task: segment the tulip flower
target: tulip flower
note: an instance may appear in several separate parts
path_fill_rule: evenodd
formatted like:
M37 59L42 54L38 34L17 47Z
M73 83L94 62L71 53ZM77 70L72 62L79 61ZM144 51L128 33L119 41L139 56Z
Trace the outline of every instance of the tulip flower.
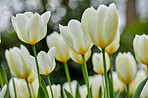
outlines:
M30 84L29 85L31 89L31 93L33 97L33 98L37 98L39 86L38 78L37 78Z
M136 77L130 85L130 87L129 85L130 93L132 96L135 92L138 86L142 81L143 80L146 78L146 75L144 71L142 70L141 70L137 72L137 76Z
M45 12L44 14L40 15L37 13L33 14L32 12L26 12L22 14L22 13L17 14L15 18L13 15L11 19L12 23L12 24L16 32L19 39L24 42L32 45L36 44L38 42L46 36L47 32L47 24L51 15L51 12L49 11Z
M115 94L118 90L121 94L124 90L124 85L119 79L116 72L113 72L113 84L114 88L113 86L114 90L114 92Z
M54 69L56 65L55 60L55 50L56 50L54 47L52 48L47 52L49 53L45 53L44 51L39 52L37 56L39 64L40 73L44 75L49 75Z
M110 45L106 47L105 52L106 52L110 55L111 55L118 50L120 41L120 33L118 29L117 34L117 35L115 39Z
M32 71L29 77L28 78L28 83L32 83L37 77L37 73L35 69L32 69ZM34 66L35 66L35 65L34 64Z
M27 86L27 84L25 80L24 79L14 78L15 85L16 89L17 97L20 98L29 98L30 96ZM12 78L9 82L9 88L10 96L11 98L15 98L14 90L13 85Z
M81 28L81 23L79 21L75 20L71 20L68 22L68 26L65 26L59 25L59 29L62 34L63 37L65 41L72 51L82 56L83 60L84 66L82 66L82 70L84 70L83 75L86 75L83 77L86 77L86 79L84 79L87 86L88 92L88 98L92 97L90 95L90 91L89 84L88 75L87 68L84 55L90 50L93 44L88 41L85 37Z
M87 90L87 86L86 85L83 85L79 86L79 89L81 98L87 98L87 94L88 94Z
M69 50L69 49L64 40L62 36L62 35L57 32L54 31L53 33L47 36L46 40L48 48L56 47L54 48L56 48L56 52L55 57L56 55L56 60L57 60L64 63L65 62L66 62L70 59Z
M21 44L20 49L16 47L10 48L10 49L5 51L5 56L8 63L9 68L12 74L17 77L20 78L22 78L27 79L31 73L32 69L32 65L31 64L27 62L27 57L29 54L29 53L26 47L22 45Z
M0 93L0 98L4 98L5 92L6 94L7 87L6 83L1 90Z
M92 88L92 94L93 98L98 98L99 96L99 90L101 86L102 92L102 96L104 96L104 86L103 85L104 81L102 77L100 76L102 75L96 75L89 77L90 85Z
M61 87L58 83L58 85L54 85L53 83L52 87L54 96L54 98L58 98L61 97ZM52 97L49 85L48 84L47 88L49 96L49 98L51 98Z
M92 57L93 69L96 73L103 75L104 74L104 70L103 63L102 53L94 53ZM107 53L105 53L106 57L105 55L106 59L107 71L110 69L110 64L109 57Z
M82 56L72 51L70 51L70 56L72 60L79 64L83 64L83 60ZM89 59L91 55L91 50L89 50L84 56L86 61L86 63Z
M147 93L148 89L148 81L147 81L140 95L140 98L148 98L148 91Z
M119 53L116 58L116 62L115 60L116 64L116 68L118 77L123 83L127 85L127 89L128 97L129 98L130 94L129 87L130 83L136 78L137 68L136 62L133 56L130 52L126 53Z
M147 54L148 46L148 35L142 34L144 35L136 35L134 39L133 44L135 55L138 62L144 64L148 66L148 52Z
M93 44L101 48L102 49L104 49L113 42L117 34L118 24L118 16L115 4L113 3L108 6L110 7L108 7L104 5L100 5L96 11L92 6L91 8L87 8L83 13L81 21L81 26L85 36L86 36L86 38L90 40Z
M73 96L75 98L75 96L77 84L78 83L77 80L73 80L71 83L72 89L72 93L71 93ZM64 98L67 98L64 90L65 89L69 92L70 92L70 88L68 82L65 82L62 87L63 93Z
M81 55L85 55L85 53L91 49L92 45L85 37L81 28L81 23L79 21L75 20L71 20L68 22L68 26L65 26L59 25L59 29L62 34L65 41L70 48L70 49L76 53Z

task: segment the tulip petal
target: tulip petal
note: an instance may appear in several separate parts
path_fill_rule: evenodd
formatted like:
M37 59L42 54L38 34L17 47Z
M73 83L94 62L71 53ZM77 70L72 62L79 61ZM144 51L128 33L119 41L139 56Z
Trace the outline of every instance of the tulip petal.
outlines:
M41 15L42 19L43 18L45 25L47 24L51 15L51 13L52 12L48 11Z
M25 12L24 15L25 15L29 18L34 15L33 14L32 12Z

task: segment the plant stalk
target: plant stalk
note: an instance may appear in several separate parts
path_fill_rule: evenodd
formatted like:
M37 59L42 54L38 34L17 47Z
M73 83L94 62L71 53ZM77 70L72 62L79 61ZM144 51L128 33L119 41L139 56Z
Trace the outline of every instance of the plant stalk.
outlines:
M50 80L48 75L45 77L47 78L50 89L52 97L53 98L54 98L53 91L52 89Z

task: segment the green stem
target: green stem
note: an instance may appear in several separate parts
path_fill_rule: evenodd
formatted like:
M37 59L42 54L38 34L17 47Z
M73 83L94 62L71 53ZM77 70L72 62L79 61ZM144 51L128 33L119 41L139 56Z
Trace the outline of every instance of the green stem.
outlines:
M88 94L88 98L91 98L90 92L89 83L88 75L86 63L84 55L82 55L84 66L83 65L84 69L85 75L86 80L85 80L87 87Z
M84 78L84 82L86 82L85 71L84 70L84 66L85 65L81 64L82 68L82 73Z
M129 85L127 85L127 94L128 98L130 98L130 96Z
M109 89L108 80L107 73L106 66L105 53L105 49L102 49L103 59L104 71L105 78L105 82L106 88L107 98L109 98Z
M11 74L13 85L15 96L15 98L17 98L17 95L15 83L13 75Z
M109 55L110 59L110 70L111 82L111 86L112 90L111 88L111 94L110 94L112 98L114 98L114 94L113 89L114 91L113 80L113 73L112 75L113 71L112 60L112 55Z
M27 78L26 80L27 86L30 96L30 98L32 98L30 87L29 86Z
M38 76L39 86L41 84L41 80L40 75L39 67L38 63L36 50L35 45L32 45L32 47L35 59L36 63L36 65Z
M68 67L67 62L65 62L64 65L66 76L67 80L69 83L70 90L72 94L71 80Z
M47 78L50 89L52 97L53 98L54 98L53 92L50 81L48 74L46 77Z

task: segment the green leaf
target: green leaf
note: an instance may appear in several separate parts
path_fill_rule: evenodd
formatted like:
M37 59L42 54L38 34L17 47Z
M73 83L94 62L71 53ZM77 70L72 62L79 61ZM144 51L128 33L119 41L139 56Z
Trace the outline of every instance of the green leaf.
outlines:
M118 90L115 94L114 98L119 98L120 96L120 91Z
M74 98L81 98L81 96L79 90L79 84L77 82L76 94L75 95L76 97Z
M3 86L2 87L6 84L7 86L7 90L5 94L4 98L9 98L9 92L8 81L6 73L4 69L3 65L1 65L1 77L3 82Z
M72 93L68 92L65 88L64 90L67 97L68 98L75 98L70 94Z
M41 85L40 87L39 85L38 96L37 98L46 98L45 92L44 91Z
M102 90L101 85L99 89L99 94L98 98L102 98Z
M110 97L113 98L114 96L113 87L112 83L113 85L110 75L108 79L109 79L109 85Z
M0 84L2 88L4 86L1 74L0 72Z
M148 77L146 77L138 86L134 95L133 94L133 98L139 98L143 88L146 83L148 79Z
M43 90L44 90L46 98L50 98L49 97L46 85L43 79L41 77L41 85ZM44 96L44 98L45 98L45 97Z

